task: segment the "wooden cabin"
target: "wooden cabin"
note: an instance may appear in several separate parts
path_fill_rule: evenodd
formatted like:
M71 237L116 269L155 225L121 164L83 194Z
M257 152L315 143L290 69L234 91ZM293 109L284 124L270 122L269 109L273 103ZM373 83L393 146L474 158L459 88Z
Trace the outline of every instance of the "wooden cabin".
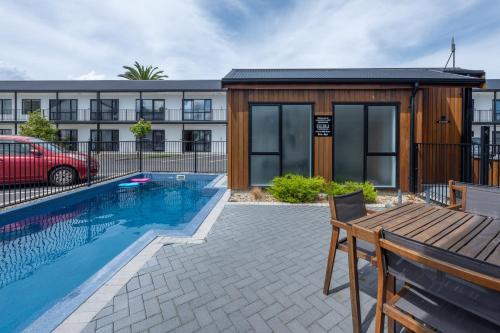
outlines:
M228 115L228 186L232 189L245 189L255 186L267 186L275 176L291 173L296 173L308 176L321 176L328 180L344 181L348 180L373 182L378 188L401 189L408 192L414 188L418 164L415 143L465 143L471 140L472 103L471 94L472 87L480 87L484 82L485 71L460 69L446 70L430 68L367 68L363 69L234 69L223 78L222 85L227 91Z

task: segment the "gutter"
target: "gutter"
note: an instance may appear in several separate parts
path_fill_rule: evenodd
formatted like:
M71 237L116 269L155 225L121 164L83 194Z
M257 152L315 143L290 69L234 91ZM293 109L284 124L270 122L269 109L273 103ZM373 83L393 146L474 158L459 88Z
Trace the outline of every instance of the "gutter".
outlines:
M415 81L413 85L412 92L410 98L410 152L409 156L410 160L409 162L410 168L410 191L416 194L417 188L417 183L416 179L417 171L417 166L416 162L417 160L417 152L415 140L415 128L416 106L416 102L415 98L419 88L419 82Z

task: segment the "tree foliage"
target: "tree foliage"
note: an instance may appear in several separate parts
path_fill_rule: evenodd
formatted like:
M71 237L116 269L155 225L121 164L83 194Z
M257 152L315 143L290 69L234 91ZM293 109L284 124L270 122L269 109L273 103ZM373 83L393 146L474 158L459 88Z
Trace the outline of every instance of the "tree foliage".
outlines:
M151 132L151 122L145 120L141 118L137 123L133 125L129 128L132 133L134 134L137 139L141 139L145 137L147 134Z
M28 121L20 125L20 135L34 137L47 141L58 141L58 130L49 120L42 116L41 111L35 111L29 113Z
M141 65L136 60L133 66L122 66L127 71L117 76L130 80L163 80L169 76L165 75L163 70L159 70L158 67L154 67L151 65L147 66Z

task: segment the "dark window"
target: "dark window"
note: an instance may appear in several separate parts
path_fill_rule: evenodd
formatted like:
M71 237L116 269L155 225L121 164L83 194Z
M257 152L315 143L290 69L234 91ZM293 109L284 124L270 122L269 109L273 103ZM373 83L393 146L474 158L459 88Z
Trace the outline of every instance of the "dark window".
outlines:
M119 151L119 130L108 130L104 129L100 131L98 136L98 130L91 130L91 141L93 141L92 146L92 150L109 151Z
M152 130L151 132L146 135L143 139L142 146L142 150L145 151L165 151L165 130ZM137 150L139 150L139 143L137 143Z
M101 117L99 117L97 105L97 99L91 99L91 112L90 116L91 116L90 120L101 120L110 121L119 119L119 99L100 99L101 109Z
M141 118L145 120L165 120L165 100L159 99L142 99L142 114L141 111L141 100L137 98L136 103L136 119L138 120Z
M41 111L41 103L40 99L23 99L22 102L22 114L27 114L34 111Z
M393 188L397 186L398 152L397 148L398 126L398 110L396 105L337 104L333 106L334 124L334 179L341 182L346 181L371 181L375 186Z
M10 99L0 99L0 119L4 119L4 116L13 114L12 113L12 100Z
M212 120L212 99L185 99L183 103L183 120L192 120L205 121Z
M77 99L50 99L49 102L50 111L49 115L49 119L58 121L77 120L77 112L78 104ZM59 101L59 108L56 106Z
M184 130L183 134L184 144L184 152L211 152L211 139L212 135L211 130Z
M12 129L0 129L0 135L12 135Z
M269 186L274 177L289 173L300 174L306 176L311 176L312 170L312 104L298 104L288 105L275 104L271 105L252 105L250 109L250 157L250 182L252 186Z
M59 139L63 142L62 144L66 149L75 151L78 150L78 130L74 129L60 129L58 135L59 135Z

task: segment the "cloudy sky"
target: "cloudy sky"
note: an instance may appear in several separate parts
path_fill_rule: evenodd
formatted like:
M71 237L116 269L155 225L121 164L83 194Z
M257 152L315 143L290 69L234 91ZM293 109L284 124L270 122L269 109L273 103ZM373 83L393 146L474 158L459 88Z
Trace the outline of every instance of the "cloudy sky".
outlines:
M136 61L161 67L173 79L220 78L232 68L299 67L378 67L443 66L448 58L451 37L455 36L457 47L457 66L486 70L488 78L500 78L500 1L462 0L381 0L377 1L359 0L91 0L0 0L0 41L0 79L114 79L121 71L121 66Z

